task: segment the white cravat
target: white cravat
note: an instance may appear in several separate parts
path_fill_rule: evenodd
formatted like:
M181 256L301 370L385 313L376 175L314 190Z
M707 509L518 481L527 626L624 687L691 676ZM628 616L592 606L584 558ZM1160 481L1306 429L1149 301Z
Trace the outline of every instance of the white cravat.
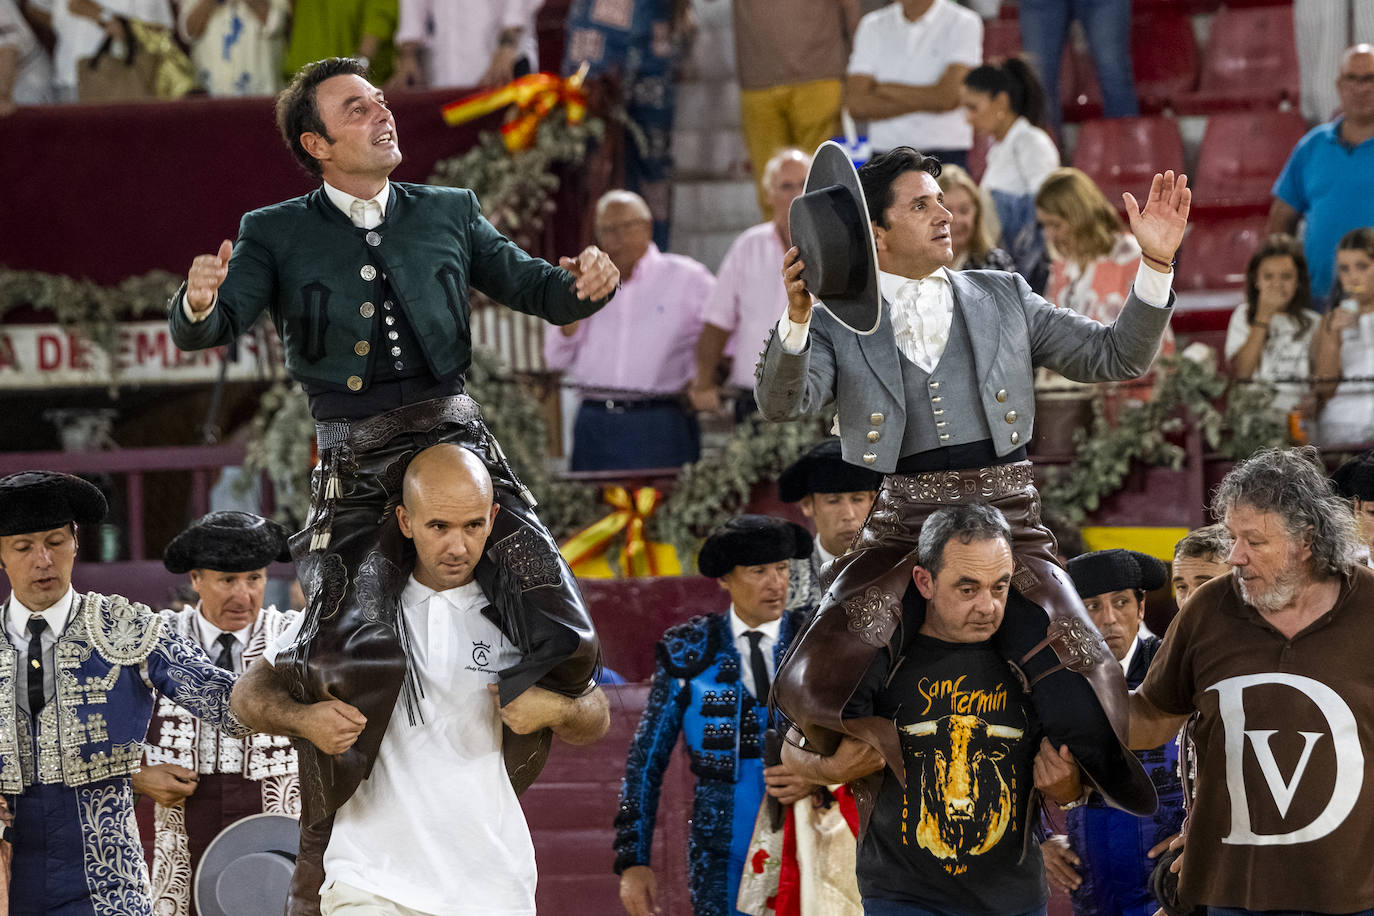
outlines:
M895 341L903 354L912 362L928 373L933 371L940 359L948 342L954 307L952 288L944 269L940 268L924 278L912 280L880 271L880 287L884 296L888 298Z
M359 199L323 181L322 185L327 198L341 211L350 218L351 222L358 228L371 229L379 225L385 217L391 184L386 183L378 194L370 199Z
M359 228L372 229L382 222L381 206L374 200L365 200L355 199L350 205L349 215L354 225Z

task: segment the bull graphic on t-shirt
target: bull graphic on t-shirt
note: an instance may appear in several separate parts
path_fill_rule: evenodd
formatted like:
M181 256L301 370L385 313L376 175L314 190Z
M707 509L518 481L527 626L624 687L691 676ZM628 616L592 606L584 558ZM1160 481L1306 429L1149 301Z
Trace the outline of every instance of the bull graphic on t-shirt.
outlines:
M920 790L919 817L915 831L917 844L939 859L957 859L965 855L982 855L1000 841L1016 813L1012 791L998 766L1007 753L1009 744L1021 740L1023 729L991 724L976 716L956 714L904 726L900 729L908 736L930 740L918 742L914 749ZM910 816L908 805L906 823Z

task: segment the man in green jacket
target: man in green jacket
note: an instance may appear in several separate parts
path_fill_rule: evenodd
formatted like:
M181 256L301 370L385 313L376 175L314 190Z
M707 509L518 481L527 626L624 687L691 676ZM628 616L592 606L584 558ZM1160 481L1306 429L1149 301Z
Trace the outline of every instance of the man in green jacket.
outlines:
M484 458L495 483L499 510L476 578L492 605L486 612L521 650L521 661L499 673L503 706L533 684L573 697L590 690L599 655L597 639L571 573L533 511L534 499L514 475L462 383L471 355L467 288L559 325L585 318L605 304L617 288L619 273L605 253L592 246L556 267L525 254L486 221L472 191L389 182L388 176L401 160L394 119L358 61L332 57L304 68L277 99L277 121L289 149L322 185L309 194L245 214L236 242L194 259L186 284L172 299L169 316L172 338L184 350L225 345L244 332L267 309L284 344L286 367L308 395L319 441L320 463L309 519L291 545L309 602L295 645L278 655L277 668L298 701L337 698L357 708L368 721L356 744L340 756L299 741L303 849L293 896L293 912L308 912L321 877L315 870L335 812L370 771L399 695L413 722L420 716L412 678L407 672L407 639L424 639L397 626L397 601L414 559L393 518L406 466L415 454L442 441L460 444ZM521 754L505 754L518 789L537 776L550 740L546 730Z

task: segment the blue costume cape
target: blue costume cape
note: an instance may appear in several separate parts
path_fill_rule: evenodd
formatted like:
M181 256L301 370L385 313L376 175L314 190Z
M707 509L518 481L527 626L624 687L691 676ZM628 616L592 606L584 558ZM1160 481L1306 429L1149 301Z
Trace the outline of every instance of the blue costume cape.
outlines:
M1181 785L1178 774L1178 742L1172 741L1162 747L1136 752L1155 786L1160 801L1154 816L1141 818L1106 805L1096 793L1086 805L1069 811L1066 816L1069 844L1082 861L1079 870L1083 882L1072 895L1074 916L1153 916L1159 906L1150 889L1150 876L1156 861L1145 856L1149 849L1180 830L1184 815ZM1142 682L1163 640L1156 636L1140 637L1126 677L1129 688L1134 689Z
M754 825L764 794L762 752L767 710L740 682L741 658L733 643L728 613L696 617L667 631L656 647L656 665L647 704L630 749L615 826L616 874L631 866L648 865L662 778L681 733L696 782L688 850L691 899L695 916L728 916L737 912L734 905ZM774 650L775 670L810 609L784 612Z

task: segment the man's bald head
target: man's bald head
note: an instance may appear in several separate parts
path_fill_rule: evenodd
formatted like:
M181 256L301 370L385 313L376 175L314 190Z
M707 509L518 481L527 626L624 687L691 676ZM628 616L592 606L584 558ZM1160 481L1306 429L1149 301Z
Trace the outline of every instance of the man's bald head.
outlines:
M422 585L441 591L471 582L497 511L491 478L483 462L471 450L452 444L440 444L422 451L410 462L403 480L402 503L395 509L401 533L414 541L417 553L415 577Z

